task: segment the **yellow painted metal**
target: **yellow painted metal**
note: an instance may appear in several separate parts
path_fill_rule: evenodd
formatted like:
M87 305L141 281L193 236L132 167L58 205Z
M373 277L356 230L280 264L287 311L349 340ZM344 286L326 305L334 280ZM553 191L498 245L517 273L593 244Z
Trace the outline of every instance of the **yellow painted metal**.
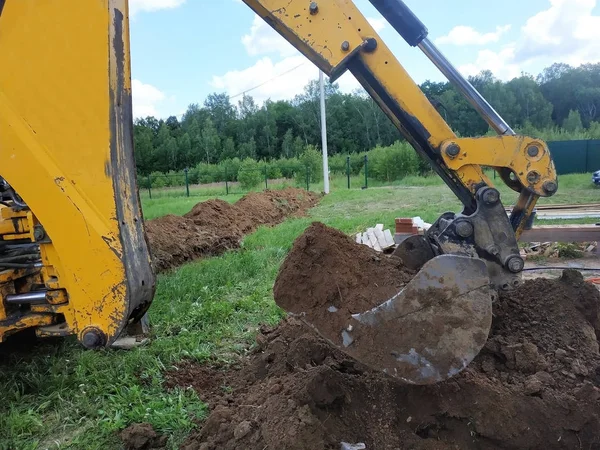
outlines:
M489 137L454 139L446 141L441 145L441 153L447 166L458 173L462 177L466 174L459 172L464 165L474 165L507 168L514 172L520 184L538 196L545 196L549 194L542 188L546 182L557 182L557 174L548 147L543 141L525 136L496 136ZM475 185L481 181L476 178L461 178L463 183L475 193ZM452 159L445 150L452 145L458 145L460 153ZM536 149L537 153L533 155L528 154L528 149Z
M0 173L24 200L45 230L51 242L42 245L44 273L52 287L66 289L69 306L61 311L69 327L81 339L85 328L100 330L106 344L114 341L137 305L149 305L153 292L154 281L143 231L143 223L135 179L132 143L127 0L70 0L58 3L54 1L20 0L6 2L0 21L0 155L2 162ZM35 326L52 323L45 316L31 315L39 319L23 319L12 327ZM0 337L9 330L0 321Z
M242 0L325 73L330 75L344 65L349 55L358 50L369 37L377 39L377 48L371 52L361 52L360 56L373 75L386 91L410 117L414 118L429 135L429 143L435 148L439 148L443 141L457 138L447 124L357 7L352 0L334 0L318 2L318 13L311 14L309 8L311 1L265 0ZM477 165L463 165L457 170L460 180L478 180L492 186L492 182ZM368 91L409 141L413 141L394 113L387 108L376 92ZM344 42L349 42L348 52L341 49ZM368 89L368 83L358 77L358 81Z

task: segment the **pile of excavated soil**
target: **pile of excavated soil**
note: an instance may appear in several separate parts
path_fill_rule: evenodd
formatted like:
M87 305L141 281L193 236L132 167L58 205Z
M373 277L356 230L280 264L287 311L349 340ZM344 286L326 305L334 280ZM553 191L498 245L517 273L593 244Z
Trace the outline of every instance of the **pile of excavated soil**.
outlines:
M212 367L185 363L167 374L167 386L193 387L212 410L198 431L189 437L183 447L188 450L341 449L341 443L365 444L367 450L421 449L600 449L600 358L598 347L600 297L596 288L585 283L579 273L567 271L560 280L539 279L526 282L514 292L501 294L495 303L493 325L485 348L468 368L450 380L432 386L412 386L361 365L327 343L301 322L291 318L274 328L261 328L255 349L236 366ZM286 262L293 265L295 286L277 286L275 296L289 289L335 301L342 307L347 300L360 308L361 298L370 294L386 296L408 280L408 272L325 226L313 226L296 243ZM331 267L318 271L319 261ZM384 284L395 280L393 289Z
M238 248L244 236L253 231L260 225L275 225L292 215L300 215L318 202L319 196L314 193L294 188L289 188L282 190L268 191L247 194L233 205L221 200L214 200L198 203L184 216L169 215L146 222L146 229L155 270L164 271L200 257L218 255L230 249Z

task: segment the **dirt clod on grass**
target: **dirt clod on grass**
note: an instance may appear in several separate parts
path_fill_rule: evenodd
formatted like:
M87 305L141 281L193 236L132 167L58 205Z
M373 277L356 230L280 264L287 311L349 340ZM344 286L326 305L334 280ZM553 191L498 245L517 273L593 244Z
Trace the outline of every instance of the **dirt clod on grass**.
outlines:
M230 249L238 248L244 236L252 232L261 225L274 225L280 223L288 216L304 214L306 210L315 205L320 198L317 194L294 188L247 194L233 205L217 199L199 203L193 207L191 211L183 216L169 215L146 222L146 230L155 269L160 272L176 267L184 263L201 257L218 255Z
M212 410L200 429L189 437L182 448L189 450L340 449L341 442L365 444L368 450L417 449L600 449L600 360L598 345L600 296L596 288L585 283L578 273L566 270L561 280L530 280L514 292L502 294L494 306L494 319L487 345L471 365L451 380L431 386L411 386L361 365L328 344L302 323L290 317L276 328L261 327L253 351L233 367L212 367L185 363L167 374L168 386L193 387ZM394 262L377 261L375 253L341 237L339 232L320 225L311 227L297 242L286 262L295 266L297 274L296 285L287 288L334 299L338 297L360 308L361 295L385 295L407 281L408 272L396 266L396 284L393 288L372 284L365 278L377 263L378 273L394 272ZM339 264L328 273L316 273L318 261ZM307 276L319 276L310 289Z
M167 437L158 435L150 423L140 423L138 424L134 424L121 431L120 436L126 450L142 450L163 449L165 446L167 441Z

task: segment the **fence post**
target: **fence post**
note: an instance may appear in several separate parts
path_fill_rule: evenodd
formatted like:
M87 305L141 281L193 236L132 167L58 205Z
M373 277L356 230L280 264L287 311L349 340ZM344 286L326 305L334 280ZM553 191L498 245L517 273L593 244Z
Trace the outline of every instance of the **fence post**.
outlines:
M184 170L185 177L186 195L188 198L190 195L189 186L188 173L188 169L187 166Z
M310 180L309 173L310 169L309 166L306 166L306 190L309 191L310 189Z
M368 188L368 157L366 154L364 158L365 176L365 188Z
M264 167L265 183L265 189L268 190L268 175L267 166L266 163Z
M347 174L347 184L349 190L350 188L350 156L347 156L346 164Z
M225 166L225 179L226 195L230 194L229 193L228 182L228 177L227 166Z
M149 198L152 199L151 188L151 177L152 176L148 175L148 186Z

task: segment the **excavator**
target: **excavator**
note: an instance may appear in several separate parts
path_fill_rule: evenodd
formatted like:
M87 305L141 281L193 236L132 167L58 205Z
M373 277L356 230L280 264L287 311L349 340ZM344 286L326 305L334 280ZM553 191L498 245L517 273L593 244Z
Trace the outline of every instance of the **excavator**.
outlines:
M133 139L128 0L0 0L0 342L21 330L33 329L39 337L74 335L88 350L110 346L143 319L154 297L155 280L137 186ZM415 236L402 243L396 252L407 266L419 271L411 282L395 296L368 311L347 317L338 334L324 337L350 356L409 383L430 384L449 378L462 371L483 348L491 325L492 303L499 291L513 289L520 284L524 265L517 242L532 215L538 198L554 195L558 189L556 172L547 145L539 139L518 135L444 56L428 37L428 30L402 0L368 0L411 47L418 47L482 116L497 135L473 138L457 136L417 85L352 0L242 0L251 9L334 81L350 71L420 156L426 160L463 204L460 213L444 213L423 236ZM509 217L487 170L492 169L515 194L516 199ZM311 313L299 311L304 320L315 326Z

